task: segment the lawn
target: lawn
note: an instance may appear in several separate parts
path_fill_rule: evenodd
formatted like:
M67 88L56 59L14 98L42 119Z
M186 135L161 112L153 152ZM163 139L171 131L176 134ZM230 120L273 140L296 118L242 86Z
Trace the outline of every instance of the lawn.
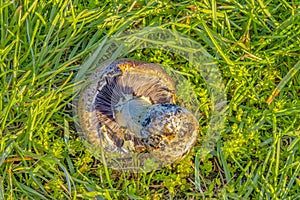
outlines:
M300 199L300 17L300 3L296 1L277 0L273 1L250 0L246 1L154 1L126 0L122 1L44 0L30 0L16 1L0 0L0 193L0 199L207 199ZM107 167L86 148L78 133L74 116L75 105L73 100L77 97L78 73L84 72L85 67L92 67L91 59L97 59L95 52L114 37L124 34L137 33L151 28L168 30L187 38L204 48L212 57L212 62L220 77L211 82L190 62L178 52L171 51L167 49L146 47L128 52L124 55L107 53L115 58L122 56L160 64L170 67L183 76L199 102L199 123L201 127L198 140L190 154L182 160L158 170L146 173L121 172ZM219 94L225 94L222 103L225 111L211 135L210 128L217 110L215 102ZM210 88L219 83L224 87L219 91ZM193 46L194 49L182 48L181 52L196 50L198 46ZM176 48L185 47L177 44Z

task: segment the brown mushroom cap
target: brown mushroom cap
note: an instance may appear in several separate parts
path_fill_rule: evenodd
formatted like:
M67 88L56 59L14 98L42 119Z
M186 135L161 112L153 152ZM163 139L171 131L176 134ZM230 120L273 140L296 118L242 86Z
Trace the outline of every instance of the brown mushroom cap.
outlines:
M95 148L100 147L104 152L107 158L112 157L117 161L121 168L129 168L136 162L131 159L138 157L138 163L139 167L145 165L146 160L154 158L154 162L159 161L167 164L179 159L188 152L196 140L198 128L198 122L194 116L187 110L179 106L175 105L175 85L170 76L158 65L127 59L121 59L107 65L91 77L91 84L86 87L80 94L79 107L79 115L80 125L83 131L85 139Z

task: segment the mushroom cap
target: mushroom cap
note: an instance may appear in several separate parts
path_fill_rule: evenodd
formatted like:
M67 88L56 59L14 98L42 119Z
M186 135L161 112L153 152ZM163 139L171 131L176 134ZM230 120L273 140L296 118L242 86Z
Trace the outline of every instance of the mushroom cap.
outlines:
M183 156L187 154L194 143L195 143L199 126L197 120L191 112L186 109L174 104L157 104L150 107L141 124L142 128L141 130L142 140L149 152L155 157L166 162L170 162L170 163L183 158Z
M191 112L175 104L176 89L175 84L171 77L158 65L129 59L121 59L108 64L101 68L97 69L90 77L87 85L80 94L78 106L78 113L80 126L82 130L84 138L95 152L99 152L105 156L109 165L115 169L126 170L145 170L160 167L180 159L190 150L196 140L199 127L198 122Z

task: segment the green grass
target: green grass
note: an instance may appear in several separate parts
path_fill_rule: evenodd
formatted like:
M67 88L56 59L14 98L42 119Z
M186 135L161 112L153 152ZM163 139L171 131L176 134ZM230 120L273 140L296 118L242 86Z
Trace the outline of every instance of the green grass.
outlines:
M296 1L277 0L264 2L260 0L256 1L128 1L64 1L60 0L46 1L12 1L0 0L0 171L0 199L91 199L95 198L116 199L179 199L183 198L196 199L208 198L223 199L300 199L300 75L299 71L300 43L300 4ZM106 168L86 150L78 136L75 128L72 111L73 88L77 85L74 78L83 63L106 37L126 31L153 26L159 26L178 31L203 45L215 58L224 82L228 103L225 126L220 139L211 153L200 160L196 153L201 147L201 142L208 128L211 108L210 97L203 79L184 59L173 53L157 49L148 49L132 51L127 57L165 64L185 74L192 85L202 106L200 123L202 128L193 152L182 161L154 172L142 174L123 173Z

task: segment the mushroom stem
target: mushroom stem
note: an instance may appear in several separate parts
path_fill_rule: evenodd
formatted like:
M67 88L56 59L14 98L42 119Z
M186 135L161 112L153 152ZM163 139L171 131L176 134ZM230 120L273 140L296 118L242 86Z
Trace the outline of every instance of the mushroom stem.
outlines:
M130 95L126 95L122 98L121 98L114 108L114 117L117 122L120 126L128 129L138 137L141 138L141 122L144 117L148 111L148 108L152 105L149 99L145 97L133 97Z

